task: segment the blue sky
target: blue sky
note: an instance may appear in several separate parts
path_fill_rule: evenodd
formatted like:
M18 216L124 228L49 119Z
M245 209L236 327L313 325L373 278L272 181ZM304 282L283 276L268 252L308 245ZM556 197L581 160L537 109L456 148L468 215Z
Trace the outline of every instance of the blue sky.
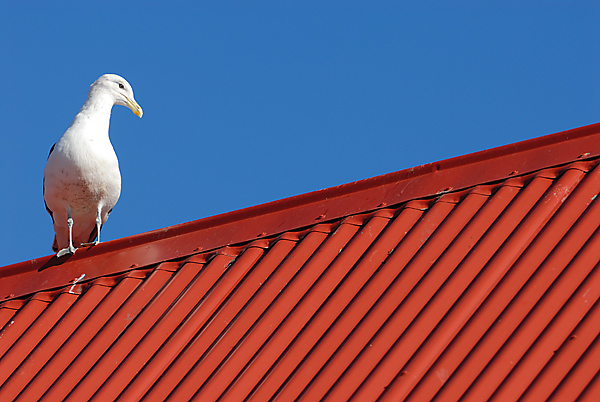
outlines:
M106 241L473 152L598 122L600 118L600 3L591 1L572 2L431 2L326 1L290 2L114 2L75 2L49 6L23 1L0 6L0 94L1 172L0 223L2 230L0 266L49 255L53 229L42 198L43 169L50 146L60 137L84 101L90 84L103 73L116 73L128 79L145 114L141 120L124 107L114 107L109 134L120 161L123 185L120 199L102 233L102 240Z

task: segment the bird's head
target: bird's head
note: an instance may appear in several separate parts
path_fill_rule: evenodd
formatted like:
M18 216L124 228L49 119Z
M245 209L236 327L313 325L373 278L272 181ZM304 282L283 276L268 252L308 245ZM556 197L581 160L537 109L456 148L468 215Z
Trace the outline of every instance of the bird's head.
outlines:
M114 74L105 74L96 80L90 87L90 94L99 91L111 95L114 100L114 104L116 104L128 107L132 112L141 118L143 114L143 111L139 104L135 101L132 86L123 78Z

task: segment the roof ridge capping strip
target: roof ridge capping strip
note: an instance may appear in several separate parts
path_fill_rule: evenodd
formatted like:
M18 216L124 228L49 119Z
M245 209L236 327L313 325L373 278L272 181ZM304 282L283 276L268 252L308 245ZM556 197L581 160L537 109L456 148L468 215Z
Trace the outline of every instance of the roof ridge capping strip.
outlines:
M11 299L40 290L64 286L84 272L89 279L187 256L198 252L269 236L312 225L316 222L336 219L356 213L368 211L450 191L455 191L517 175L523 175L549 167L600 156L600 123L587 126L449 159L304 194L116 240L103 243L79 253L57 267L58 262L52 255L0 268L0 300Z

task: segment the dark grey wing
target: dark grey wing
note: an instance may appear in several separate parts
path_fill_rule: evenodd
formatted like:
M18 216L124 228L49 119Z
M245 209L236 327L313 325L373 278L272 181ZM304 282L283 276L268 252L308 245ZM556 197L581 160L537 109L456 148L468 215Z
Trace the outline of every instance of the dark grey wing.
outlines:
M95 241L97 236L97 228L95 225L92 231L88 240L88 243L91 243Z
M44 200L45 204L45 206L47 211L50 215L54 225L54 219L52 211L49 209L47 204ZM54 149L56 144L53 144L48 155L48 160ZM43 196L45 193L45 178L44 176L43 185Z
M49 158L53 151L55 147L56 143L54 144L53 144L49 152L47 159L49 159Z

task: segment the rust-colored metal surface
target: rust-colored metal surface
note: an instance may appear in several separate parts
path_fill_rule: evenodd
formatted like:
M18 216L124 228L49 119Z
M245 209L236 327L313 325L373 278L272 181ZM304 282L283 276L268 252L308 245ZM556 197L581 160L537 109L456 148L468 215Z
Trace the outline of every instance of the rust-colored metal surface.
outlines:
M10 299L31 293L39 289L65 286L84 272L89 279L188 256L192 254L214 250L227 245L280 234L287 231L309 226L321 221L336 219L414 200L469 188L475 186L537 171L549 167L600 156L600 123L525 141L350 183L207 218L103 243L85 250L80 250L64 264L64 259L58 262L52 255L0 268L0 300ZM61 265L61 270L51 269L57 265Z
M0 268L0 290L6 300L0 303L0 400L197 401L229 400L482 401L597 400L600 389L600 207L600 135L597 126L592 126L439 163L439 169L421 167L420 173L401 172L110 243L81 253L59 265L43 259Z

